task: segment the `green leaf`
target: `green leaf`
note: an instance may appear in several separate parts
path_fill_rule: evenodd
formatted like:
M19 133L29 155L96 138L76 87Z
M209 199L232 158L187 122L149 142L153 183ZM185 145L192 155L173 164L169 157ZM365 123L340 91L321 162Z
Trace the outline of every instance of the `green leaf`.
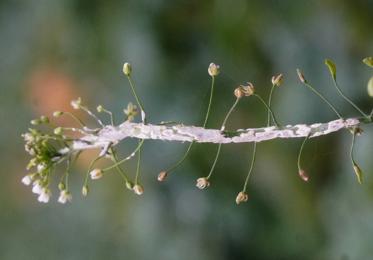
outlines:
M373 57L367 57L362 60L367 66L368 66L373 68Z
M373 97L373 75L368 82L367 87L367 91L369 96L372 97Z
M328 68L330 72L330 73L334 80L336 80L336 65L329 59L325 59L325 64Z

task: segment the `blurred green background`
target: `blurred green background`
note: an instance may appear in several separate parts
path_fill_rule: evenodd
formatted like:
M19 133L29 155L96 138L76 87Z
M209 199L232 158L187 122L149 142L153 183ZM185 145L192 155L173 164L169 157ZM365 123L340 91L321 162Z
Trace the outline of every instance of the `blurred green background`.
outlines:
M268 96L272 74L284 73L285 82L274 94L274 109L283 124L322 122L336 118L333 112L313 94L298 83L295 68L302 68L307 78L333 101L345 116L356 116L355 111L336 94L323 59L332 58L338 66L338 78L345 92L367 112L372 108L372 101L366 93L366 83L373 72L361 63L362 57L373 55L373 1L290 1L245 1L241 0L193 1L138 0L126 1L71 1L49 0L31 1L1 0L0 5L0 119L1 179L0 188L0 259L352 259L370 259L373 255L372 243L373 239L373 127L364 127L365 133L357 139L356 157L365 174L365 184L357 184L349 159L350 134L346 131L311 140L305 148L303 165L310 175L310 182L304 183L297 175L296 158L301 140L278 140L259 144L257 160L249 186L249 202L236 206L234 201L243 184L252 148L250 144L225 145L209 189L200 192L195 186L196 178L207 175L217 145L195 145L189 158L165 183L159 184L156 180L157 173L179 159L188 144L153 141L146 141L142 166L142 181L146 192L140 197L128 192L119 177L112 174L90 185L91 193L84 199L79 195L88 159L94 155L85 156L74 170L72 180L73 203L66 205L57 204L57 190L47 205L36 202L36 196L19 181L26 173L25 166L28 160L20 135L26 131L32 118L60 109L68 109L70 100L79 96L94 109L99 103L115 112L117 118L122 118L122 110L132 98L127 81L121 71L123 62L131 61L135 81L151 122L171 120L200 125L207 105L210 81L207 71L208 63L213 62L221 65L222 72L218 77L209 128L218 128L234 99L232 92L237 85L249 81L254 83L259 94ZM248 98L242 101L228 123L227 129L264 126L267 112L257 100ZM136 165L132 162L124 168L133 176ZM121 146L123 154L133 146L133 141Z

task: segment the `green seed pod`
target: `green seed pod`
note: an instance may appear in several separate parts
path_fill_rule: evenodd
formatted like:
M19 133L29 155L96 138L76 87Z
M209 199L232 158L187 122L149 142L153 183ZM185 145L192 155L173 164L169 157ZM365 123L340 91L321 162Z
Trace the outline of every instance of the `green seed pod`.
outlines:
M328 68L330 72L330 73L334 80L336 80L336 65L329 59L325 59L325 64Z
M363 174L361 169L354 161L353 164L353 168L355 172L357 179L360 185L361 183L362 185L363 179Z

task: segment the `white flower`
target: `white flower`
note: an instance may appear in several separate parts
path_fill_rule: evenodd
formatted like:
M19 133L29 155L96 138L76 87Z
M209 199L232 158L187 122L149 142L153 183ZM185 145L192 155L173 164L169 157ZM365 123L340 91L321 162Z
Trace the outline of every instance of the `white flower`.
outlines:
M72 198L72 197L71 193L66 190L62 190L60 193L60 195L58 199L58 202L64 204L67 202L71 202Z
M45 163L41 163L37 165L37 172L39 173L43 172L46 168L46 164Z
M34 141L35 139L33 135L29 133L25 133L24 135L23 133L23 137L26 142L30 143Z
M92 180L101 179L99 178L103 177L103 171L100 169L97 168L93 170L89 173Z
M43 188L38 198L38 201L44 203L48 203L50 198L51 194L50 190L46 188Z
M80 97L76 100L72 100L71 102L71 106L75 109L80 109L81 103L81 99Z
M42 187L41 182L42 181L38 180L34 182L33 185L32 192L36 194L41 194L43 189L43 185Z
M32 183L32 179L30 175L27 175L23 177L21 181L22 181L23 184L27 186L31 184Z

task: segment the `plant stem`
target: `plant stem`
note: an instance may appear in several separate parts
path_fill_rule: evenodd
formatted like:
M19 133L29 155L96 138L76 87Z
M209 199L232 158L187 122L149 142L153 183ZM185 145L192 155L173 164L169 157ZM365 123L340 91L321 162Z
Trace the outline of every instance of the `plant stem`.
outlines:
M280 126L272 110L261 97L257 94L252 94L255 96L263 103L268 110L269 111L270 111L272 118L274 122L277 127L281 127Z
M273 84L272 85L269 96L268 103L268 107L271 108L271 104L273 92L275 88L275 86L277 85ZM271 117L271 110L268 109L267 120L267 127L271 126L270 125Z
M139 98L136 92L134 84L130 75L127 76L130 86L131 90L135 98L138 105L143 113L146 114L143 106L142 103ZM146 119L144 116L143 121L146 125Z
M304 147L304 146L306 142L309 138L309 136L306 136L303 141L300 148L298 155L297 161L298 171L302 170L301 169L301 157Z
M369 116L362 111L357 105L344 94L340 88L338 83L337 83L336 79L333 78L333 82L335 87L337 90L337 91L340 95L341 96L363 116L363 117L368 118Z
M306 86L323 100L335 113L340 119L344 119L343 118L334 106L319 92L308 83L306 82L302 83Z
M250 177L255 163L256 155L256 150L257 144L258 143L254 142L253 147L252 160L251 158L250 167L248 173L246 177L243 189L243 192L245 192L247 188L248 181Z
M144 139L141 139L138 145L135 149L130 155L114 164L104 169L101 170L104 172L110 170L114 168L128 160L132 158L137 152L141 147L143 145L144 141Z

